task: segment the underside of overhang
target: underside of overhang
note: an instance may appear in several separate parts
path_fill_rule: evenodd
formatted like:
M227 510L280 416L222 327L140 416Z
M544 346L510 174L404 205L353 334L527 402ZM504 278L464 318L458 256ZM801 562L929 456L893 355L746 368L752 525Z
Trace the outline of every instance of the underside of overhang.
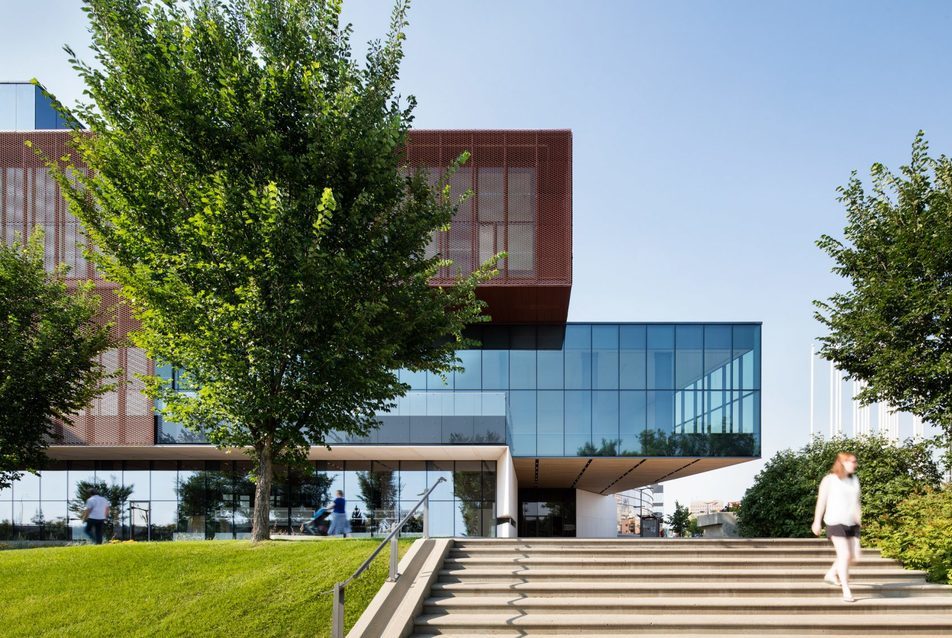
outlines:
M748 457L695 458L685 457L649 457L645 458L631 457L596 457L592 458L581 457L577 458L513 458L520 488L575 488L605 495L704 472L754 460Z

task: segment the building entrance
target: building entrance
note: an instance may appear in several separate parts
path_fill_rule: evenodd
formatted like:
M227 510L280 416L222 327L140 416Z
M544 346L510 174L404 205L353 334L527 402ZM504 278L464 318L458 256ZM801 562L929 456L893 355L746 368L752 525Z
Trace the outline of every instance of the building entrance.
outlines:
M520 537L576 537L576 513L575 490L549 489L525 489L519 491L520 509L520 517L518 531Z

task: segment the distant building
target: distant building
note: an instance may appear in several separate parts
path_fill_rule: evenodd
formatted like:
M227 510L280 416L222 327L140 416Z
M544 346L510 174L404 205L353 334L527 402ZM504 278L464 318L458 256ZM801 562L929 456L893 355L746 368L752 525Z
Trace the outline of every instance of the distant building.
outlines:
M691 502L689 509L691 515L696 517L721 511L723 508L723 503L719 500L708 500L704 501L699 500Z

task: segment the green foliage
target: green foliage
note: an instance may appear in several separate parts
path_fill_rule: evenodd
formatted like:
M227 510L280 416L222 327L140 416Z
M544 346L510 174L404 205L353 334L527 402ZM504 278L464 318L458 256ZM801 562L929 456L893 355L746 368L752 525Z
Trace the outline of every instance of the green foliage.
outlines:
M325 592L347 577L368 557L380 540L322 540L318 542L252 544L240 541L220 542L124 543L109 545L15 550L0 552L0 596L17 603L5 606L2 635L11 638L60 638L64 636L102 635L105 626L109 636L220 636L259 638L302 636L329 637L330 629L331 596ZM387 577L389 553L386 549L363 574L346 589L346 628L351 628ZM400 541L401 555L411 543Z
M104 525L104 538L115 538L120 530L121 518L125 511L126 504L134 489L133 485L108 484L104 481L98 480L89 481L81 480L76 485L75 497L69 504L68 508L75 518L80 518L85 509L87 500L95 493L107 499L110 504L109 517Z
M907 567L927 571L929 581L952 584L952 491L947 484L942 490L933 490L910 497L899 505L889 524L882 527L879 545L883 555L897 559Z
M349 26L340 25L340 3L330 0L185 2L85 0L96 65L71 58L93 103L77 109L93 133L74 135L73 144L88 173L59 164L53 167L72 209L96 243L98 264L108 278L119 283L142 326L132 339L154 359L184 370L196 393L177 393L157 378L147 379L147 393L164 402L165 417L205 434L216 445L250 447L260 475L258 493L267 495L273 461L300 461L311 445L324 445L331 429L364 437L377 423L374 414L389 407L408 389L395 375L397 368L444 373L456 366L455 351L469 344L461 334L466 324L483 319L475 285L494 275L497 256L453 286L437 288L427 284L445 261L427 252L434 232L448 227L458 203L450 199L447 179L464 156L431 187L425 174L407 171L402 158L415 100L403 107L395 93L408 7L398 0L386 40L372 43L364 66L351 59ZM256 498L254 539L267 537L267 498Z
M357 479L360 496L368 510L367 514L378 519L387 518L397 518L397 492L396 477L393 471L376 471L374 472L357 472Z
M939 485L940 473L933 457L934 441L908 441L899 445L879 436L853 438L815 439L799 451L783 450L768 461L742 499L738 515L738 529L741 535L748 537L809 537L820 480L829 472L838 451L849 451L856 455L858 462L857 475L861 485L864 534L864 541L875 543L879 536L879 527L891 521L900 502L912 495L921 493Z
M834 362L852 378L869 383L860 396L865 402L884 401L942 427L947 435L952 435L952 248L952 160L945 156L931 158L921 130L913 142L911 163L895 175L878 162L871 167L872 189L868 194L854 171L847 186L839 188L840 200L846 208L847 220L843 241L824 234L816 244L836 262L833 271L848 280L852 287L848 292L835 294L826 302L815 301L817 319L829 329L819 354Z
M7 487L26 471L35 473L41 469L46 459L45 451L55 434L54 426L57 420L68 420L70 416L86 407L92 399L109 389L110 375L98 361L98 356L115 344L108 327L95 321L99 308L99 298L92 294L91 283L81 284L71 292L64 281L69 269L62 265L49 274L45 271L43 234L37 231L25 246L18 242L10 246L0 244L0 297L3 301L0 313L0 488Z
M693 516L689 518L688 524L685 530L685 536L690 537L697 537L702 535L702 530L699 525L697 518Z
M675 511L664 520L671 530L676 536L683 537L687 533L691 523L691 516L688 508L675 501Z

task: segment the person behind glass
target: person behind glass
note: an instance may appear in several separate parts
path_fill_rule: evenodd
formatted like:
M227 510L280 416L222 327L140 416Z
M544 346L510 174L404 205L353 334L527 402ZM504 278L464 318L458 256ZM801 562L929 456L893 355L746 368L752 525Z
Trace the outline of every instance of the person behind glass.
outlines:
M85 504L85 508L82 514L82 518L85 522L85 533L89 539L97 544L102 544L104 523L108 517L111 503L94 489Z
M337 497L334 499L330 526L328 530L328 536L332 536L338 534L342 534L345 538L348 531L348 522L346 506L346 501L342 490L336 490Z
M849 565L857 559L860 551L859 540L861 525L860 486L858 479L855 475L857 464L856 456L847 452L839 452L829 474L824 477L820 484L812 530L815 535L819 536L821 532L821 521L825 524L828 536L832 543L836 552L836 559L824 578L827 583L841 586L844 602L855 602L849 586Z

